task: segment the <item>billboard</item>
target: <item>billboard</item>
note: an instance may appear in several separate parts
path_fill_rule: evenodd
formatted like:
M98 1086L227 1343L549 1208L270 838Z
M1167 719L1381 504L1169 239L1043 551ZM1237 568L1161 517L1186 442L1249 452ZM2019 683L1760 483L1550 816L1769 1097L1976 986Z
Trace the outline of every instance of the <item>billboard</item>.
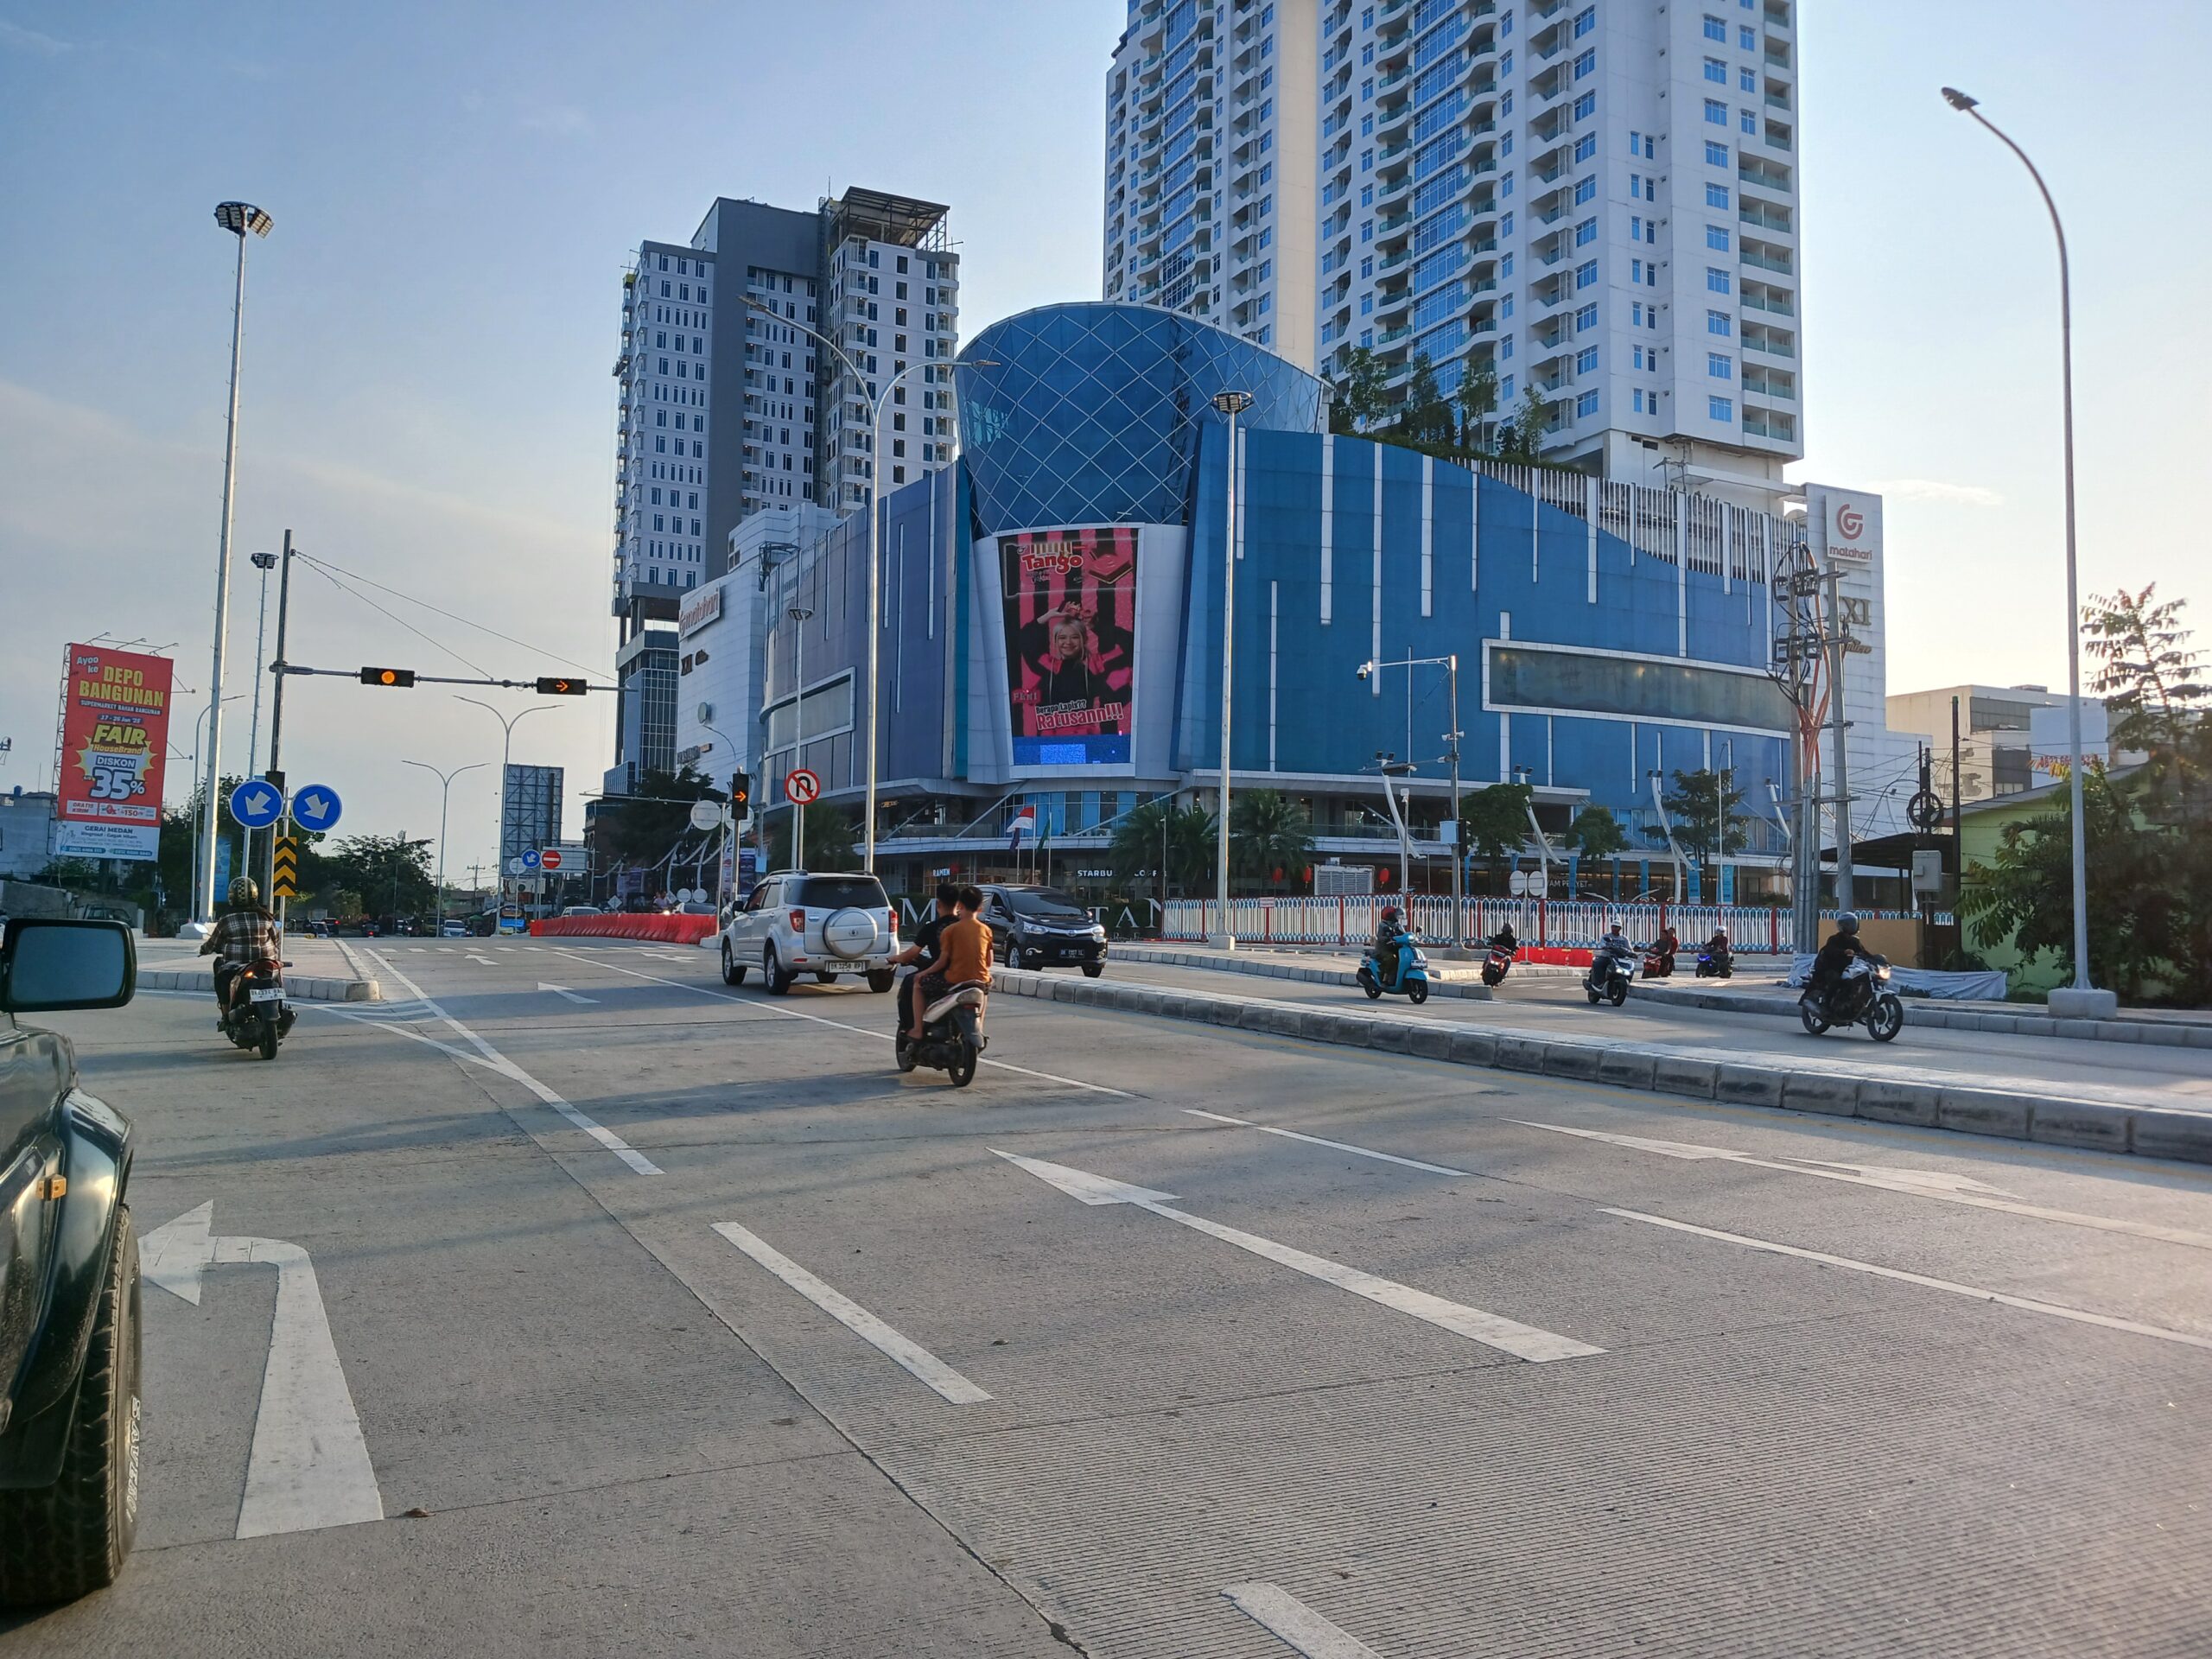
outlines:
M1820 527L1815 550L1824 552L1831 564L1867 566L1872 564L1881 546L1883 498L1878 494L1809 484L1806 487L1809 518Z
M1137 528L1126 526L1027 531L1000 536L1014 763L1017 766L1127 765L1132 760L1133 671L1135 647Z
M54 841L56 855L150 861L158 857L163 775L171 699L171 662L165 658L115 650L103 645L70 645L62 694L61 743Z
M502 805L499 865L503 871L523 853L554 846L560 839L561 812L564 789L564 768L508 764L505 772Z

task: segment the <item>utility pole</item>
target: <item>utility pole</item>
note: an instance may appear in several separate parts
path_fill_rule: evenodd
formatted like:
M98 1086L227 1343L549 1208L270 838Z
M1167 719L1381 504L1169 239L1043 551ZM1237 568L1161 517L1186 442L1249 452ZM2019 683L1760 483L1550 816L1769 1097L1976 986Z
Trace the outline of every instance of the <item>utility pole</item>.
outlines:
M1227 418L1226 528L1224 554L1223 631L1219 803L1217 833L1217 886L1219 927L1208 944L1222 950L1234 950L1236 942L1230 911L1230 842L1234 594L1237 530L1236 499L1239 486L1238 416L1254 402L1251 393L1226 390L1212 397L1212 406Z
M1831 653L1830 721L1835 770L1834 793L1831 798L1836 811L1837 877L1837 906L1840 911L1853 910L1853 854L1850 813L1853 799L1848 785L1847 732L1850 723L1846 715L1844 664L1849 637L1841 615L1840 570L1831 568L1823 576L1828 590L1827 628L1824 640Z
M276 682L271 693L271 723L269 760L264 775L272 785L283 792L286 778L281 766L281 742L289 598L289 579L294 551L290 528L285 530L279 572L279 603L275 663L265 666L257 663L257 672L273 671ZM267 836L266 859L262 866L263 892L271 898L280 930L284 923L285 902L273 898L273 868L276 840L292 832L288 794L286 813Z

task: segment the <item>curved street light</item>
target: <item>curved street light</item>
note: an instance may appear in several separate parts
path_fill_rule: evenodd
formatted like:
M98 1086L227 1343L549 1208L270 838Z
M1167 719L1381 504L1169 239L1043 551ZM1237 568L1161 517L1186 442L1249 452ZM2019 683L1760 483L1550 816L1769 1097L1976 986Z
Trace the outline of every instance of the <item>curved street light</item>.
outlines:
M436 934L442 937L447 810L451 781L467 771L484 768L486 763L471 763L448 772L425 763L407 759L403 764L429 771L440 779L442 785L441 823L435 909Z
M2093 988L2089 976L2086 878L2086 844L2080 678L2080 610L2078 596L2070 317L2070 270L2064 230L2056 204L2041 175L2019 145L1979 111L1978 100L1952 87L1943 87L1941 94L1955 110L1968 115L2004 143L2030 172L2049 214L2057 243L2061 292L2061 343L2069 700L2069 796L2071 816L2071 890L2074 972L2073 987L2052 993L2049 1010L2056 1016L2110 1018L2117 1009L2116 993Z

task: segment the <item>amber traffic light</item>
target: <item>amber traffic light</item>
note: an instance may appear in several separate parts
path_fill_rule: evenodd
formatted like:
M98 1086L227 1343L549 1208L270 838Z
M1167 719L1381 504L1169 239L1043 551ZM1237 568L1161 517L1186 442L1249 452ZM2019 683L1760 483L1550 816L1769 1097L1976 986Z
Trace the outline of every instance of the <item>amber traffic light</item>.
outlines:
M583 679L563 677L539 677L535 683L535 690L541 695L569 696L582 696L587 694L588 687Z
M379 687L414 687L416 678L416 671L403 669L365 666L359 670L359 677L362 684Z
M733 823L741 824L746 822L749 816L750 786L749 774L741 771L733 776L730 794Z

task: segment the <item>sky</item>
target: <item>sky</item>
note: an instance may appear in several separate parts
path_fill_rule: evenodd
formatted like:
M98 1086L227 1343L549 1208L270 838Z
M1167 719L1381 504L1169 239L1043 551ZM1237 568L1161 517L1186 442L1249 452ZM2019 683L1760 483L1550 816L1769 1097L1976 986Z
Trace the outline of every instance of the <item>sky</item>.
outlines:
M295 568L291 660L519 677L582 668L611 679L613 464L620 268L640 238L686 240L716 194L804 207L854 183L950 203L969 331L1028 305L1098 296L1103 69L1126 14L1119 0L493 4L461 0L352 8L0 0L0 180L10 256L0 262L0 787L48 788L63 646L97 635L175 647L181 750L209 684L234 245L211 218L221 199L253 200L276 220L249 257L226 770L246 748L257 575L245 556L282 543L524 642L507 643L391 596ZM2145 584L2204 602L2212 564L2187 492L2212 446L2206 399L2209 146L2193 81L2212 49L2212 6L2143 0L2118 29L2092 8L2047 0L1804 0L1801 23L1806 461L1792 476L1886 493L1891 687L2064 682L2056 256L2032 181L1999 142L1940 101L1939 86L1962 86L2036 157L2068 218L2074 266L2081 579L2084 594ZM482 762L450 787L448 874L495 856L499 726L435 687L375 693L345 680L292 679L286 695L285 770L339 791L347 831L435 833L443 771ZM613 751L612 698L557 702L516 728L515 760L568 768L569 835ZM188 794L188 765L172 759L171 801ZM509 713L540 700L489 692Z

